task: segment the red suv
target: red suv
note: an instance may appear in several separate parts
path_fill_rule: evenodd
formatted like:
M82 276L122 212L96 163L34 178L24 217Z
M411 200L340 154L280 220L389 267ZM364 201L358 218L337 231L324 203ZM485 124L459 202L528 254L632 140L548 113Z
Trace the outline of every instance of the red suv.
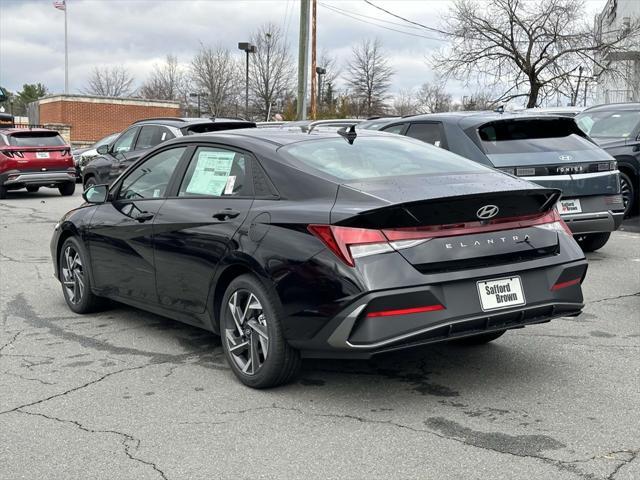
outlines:
M37 192L40 187L47 187L58 188L62 196L68 196L73 194L75 190L75 168L69 145L65 141L56 131L44 129L2 129L0 133L0 199L4 199L8 190L25 188L30 192Z

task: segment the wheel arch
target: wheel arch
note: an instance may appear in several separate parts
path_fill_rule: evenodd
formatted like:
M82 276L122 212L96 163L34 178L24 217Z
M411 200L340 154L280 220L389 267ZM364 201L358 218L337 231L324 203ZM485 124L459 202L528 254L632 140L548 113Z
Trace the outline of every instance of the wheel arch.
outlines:
M57 279L60 280L60 273L59 268L61 251L64 243L67 239L74 236L79 237L77 230L74 225L70 223L67 223L60 226L61 230L57 243L56 247L55 270Z

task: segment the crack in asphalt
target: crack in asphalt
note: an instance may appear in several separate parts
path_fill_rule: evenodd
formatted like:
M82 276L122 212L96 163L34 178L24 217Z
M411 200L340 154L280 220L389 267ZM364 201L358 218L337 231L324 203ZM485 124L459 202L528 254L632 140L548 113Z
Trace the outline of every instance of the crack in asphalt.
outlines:
M6 343L0 347L0 356L4 356L2 355L2 351L6 348L10 346L16 341L18 337L22 332L22 330L20 330Z
M41 383L43 385L51 386L52 385L57 385L57 383L53 382L49 382L36 378L30 378L18 373L7 371L5 371L1 374L11 376L22 379L28 381L33 381Z
M255 407L239 410L229 410L213 413L216 415L241 415L249 412L267 410L278 410L291 411L303 415L312 417L333 418L352 420L362 423L384 425L407 430L417 433L422 433L432 435L444 440L454 441L463 445L499 454L505 454L520 458L528 458L541 461L559 470L574 474L586 480L591 480L596 478L592 474L581 471L574 463L586 463L602 456L597 455L586 459L569 460L571 461L559 460L536 454L515 452L504 449L497 449L485 444L469 441L468 438L445 434L435 430L418 428L387 420L377 420L355 415L347 414L315 413L308 412L296 407L285 407L272 404L271 406ZM622 466L617 466L615 470L619 470ZM631 460L624 462L628 464Z
M152 366L157 364L147 364L139 366L130 367L107 373L98 378L72 388L60 393L55 394L45 398L24 404L4 411L0 411L0 415L10 413L20 409L36 405L38 405L56 398L62 397L74 392L78 391L100 382L110 377L124 372L136 370Z
M122 437L122 441L121 443L124 448L124 452L129 459L152 467L160 476L163 480L169 480L163 470L160 469L155 462L149 461L133 455L131 449L138 450L141 444L141 440L130 434L114 430L98 430L87 427L76 420L66 419L55 417L39 412L30 412L19 408L14 412L34 416L39 416L54 421L62 423L74 425L81 430L93 434L99 433L108 434L113 434Z
M640 452L640 448L635 450L621 450L612 452L608 455L611 455L621 453L627 453L631 454L630 458L626 460L622 458L621 462L612 472L607 478L607 480L614 480L615 477L623 467L629 464L638 458Z
M589 305L603 302L608 301L637 296L640 296L640 292L636 292L636 293L621 295L620 296L608 297L592 301L586 302L587 305Z

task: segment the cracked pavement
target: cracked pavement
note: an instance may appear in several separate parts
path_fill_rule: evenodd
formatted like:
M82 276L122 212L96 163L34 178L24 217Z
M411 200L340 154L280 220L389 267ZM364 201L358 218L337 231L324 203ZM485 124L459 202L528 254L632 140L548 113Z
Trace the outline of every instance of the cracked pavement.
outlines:
M40 193L15 192L0 205L0 479L132 479L290 478L587 479L627 480L640 478L640 233L616 232L607 246L588 256L590 264L584 291L587 304L583 315L510 332L492 344L474 348L438 345L381 356L371 361L308 360L297 383L269 391L255 391L239 385L226 365L218 338L210 333L121 305L93 315L74 315L66 306L52 271L48 247L52 229L63 213L81 202L80 194L62 198L53 190L42 189Z

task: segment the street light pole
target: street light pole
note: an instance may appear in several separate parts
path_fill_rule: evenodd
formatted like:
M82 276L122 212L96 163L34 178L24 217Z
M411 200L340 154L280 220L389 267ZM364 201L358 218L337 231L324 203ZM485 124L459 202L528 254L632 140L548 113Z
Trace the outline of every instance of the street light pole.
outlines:
M248 99L249 95L249 53L255 53L256 49L255 45L248 42L239 42L238 45L238 49L245 51L246 55L245 88L245 117L248 121L249 117Z
M326 74L326 69L322 67L316 67L315 70L318 79L317 84L317 107L319 111L321 107L322 93L322 75Z

